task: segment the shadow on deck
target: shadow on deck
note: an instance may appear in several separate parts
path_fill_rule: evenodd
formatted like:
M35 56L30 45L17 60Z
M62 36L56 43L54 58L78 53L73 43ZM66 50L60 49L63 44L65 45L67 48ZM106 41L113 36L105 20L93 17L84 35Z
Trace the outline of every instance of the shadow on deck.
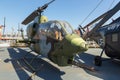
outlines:
M87 53L88 51L85 53L80 54L75 57L75 60L79 60L77 61L83 60L81 61L90 66L96 67L94 68L98 71L94 72L92 72L84 69L87 73L98 78L100 78L100 80L102 79L103 80L119 80L120 70L120 62L119 61L111 60L107 60L102 62L102 66L98 66L100 67L94 65L94 59L96 54L101 55L99 53L101 52L97 53L97 51L95 55L95 53ZM103 59L109 59L105 57L104 57ZM93 78L92 80L94 80Z
M7 59L3 61L6 62L6 63L10 61L11 61L12 64L19 78L19 80L26 80L30 77L33 72L32 70L28 68L28 66L24 63L23 58L26 53L29 55L27 55L28 59L27 57L26 59L29 63L34 56L35 58L35 55L33 54L28 54L27 51L24 50L19 48L8 48L9 54L11 58L12 59ZM65 74L65 72L60 71L60 70L49 63L39 58L35 59L34 59L31 65L36 69L41 69L37 72L36 76L41 78L45 80L63 80L61 79L61 75Z

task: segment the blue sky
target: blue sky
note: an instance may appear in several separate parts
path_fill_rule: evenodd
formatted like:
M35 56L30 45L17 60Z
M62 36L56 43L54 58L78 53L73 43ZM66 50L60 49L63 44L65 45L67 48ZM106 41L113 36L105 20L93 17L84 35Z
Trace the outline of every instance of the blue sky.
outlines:
M83 26L87 24L94 19L105 12L109 9L115 6L119 1L120 0L102 0L102 2L94 12L90 15L86 21L82 24L81 24L86 17L87 17L90 12L94 9L101 0L54 0L56 1L49 5L49 6L44 12L43 14L47 16L49 20L64 20L70 23L73 27L75 29L77 28L80 23L82 26ZM15 32L16 30L17 32L18 24L24 29L26 29L26 27L25 25L21 25L21 22L32 12L40 6L44 5L43 4L48 2L52 0L1 0L0 3L0 25L3 25L4 20L3 22L4 17L6 17L6 29L5 33L10 33L12 32L12 28L14 28ZM114 19L120 16L120 10L116 15L112 17ZM113 2L112 6L110 6L112 2Z

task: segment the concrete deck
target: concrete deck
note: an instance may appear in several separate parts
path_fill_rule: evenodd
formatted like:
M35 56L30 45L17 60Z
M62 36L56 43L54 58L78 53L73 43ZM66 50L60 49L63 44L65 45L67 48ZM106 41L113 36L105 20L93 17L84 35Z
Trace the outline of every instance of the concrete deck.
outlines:
M97 48L95 49L90 49L86 52L78 55L75 57L75 61L76 60L83 62L88 65L93 66L99 71L94 72L74 66L60 67L54 64L50 61L46 59L44 60L39 58L34 60L32 64L34 68L39 69L39 70L35 76L34 75L33 80L119 80L120 70L120 64L115 62L115 61L110 60L108 61L104 61L101 67L94 66L93 61L94 61L94 57L95 55L99 55L101 51L102 50ZM32 74L32 72L26 65L23 61L23 56L31 49L25 48L0 48L0 80L27 80ZM34 52L31 53L33 54L28 54L28 57L27 59L29 62L34 55ZM103 56L104 58L108 58L104 55Z

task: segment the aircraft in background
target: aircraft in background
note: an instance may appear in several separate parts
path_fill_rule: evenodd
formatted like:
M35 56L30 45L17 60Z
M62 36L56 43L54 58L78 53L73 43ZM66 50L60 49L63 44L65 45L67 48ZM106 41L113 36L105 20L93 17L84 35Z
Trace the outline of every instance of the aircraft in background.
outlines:
M118 4L110 10L101 15L92 21L90 23L83 27L79 26L79 30L82 35L81 36L85 41L88 38L95 40L98 44L99 41L101 41L100 45L103 50L100 55L101 56L96 56L95 59L95 65L100 66L101 66L102 62L102 58L101 58L104 51L105 51L105 54L109 57L113 59L119 59L120 61L120 52L119 47L120 43L119 39L120 41L120 17L119 17L111 23L109 25L103 26L103 24L109 20L112 16L120 10L120 2L118 2Z

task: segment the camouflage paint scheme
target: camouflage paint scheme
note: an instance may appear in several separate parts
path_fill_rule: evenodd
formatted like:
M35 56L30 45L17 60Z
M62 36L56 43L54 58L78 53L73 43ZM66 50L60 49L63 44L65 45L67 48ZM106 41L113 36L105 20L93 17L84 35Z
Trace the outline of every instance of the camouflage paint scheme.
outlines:
M38 24L33 23L28 26L27 30L27 34L29 39L32 39L36 41L36 43L29 45L31 46L30 48L37 53L42 55L43 56L47 57L49 59L53 62L59 65L60 66L65 66L70 65L69 62L70 61L72 61L75 54L77 54L77 53L86 51L88 49L88 45L87 44L79 35L75 33L71 26L67 22L63 21L57 21L56 20L52 21L44 22L38 25ZM56 39L56 36L54 32L56 30L57 30L62 34L62 38L60 39Z

